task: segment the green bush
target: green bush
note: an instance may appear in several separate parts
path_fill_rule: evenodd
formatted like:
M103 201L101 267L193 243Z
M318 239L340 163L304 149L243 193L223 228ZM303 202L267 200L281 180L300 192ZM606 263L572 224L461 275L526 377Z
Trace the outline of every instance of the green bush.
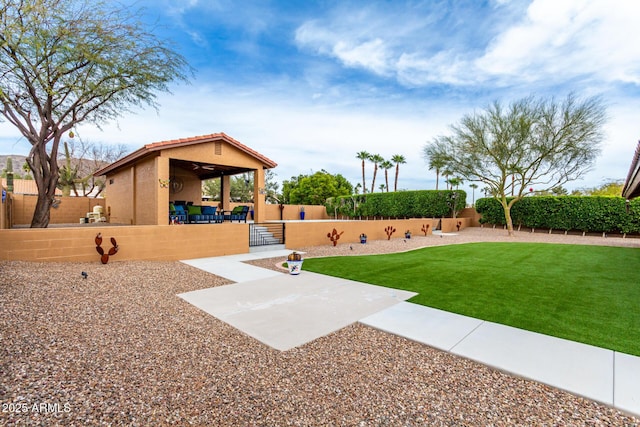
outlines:
M327 214L332 215L336 214L351 217L371 217L376 216L385 217L410 218L431 217L436 218L452 216L453 199L455 194L455 208L457 213L466 206L466 192L459 190L443 190L439 191L431 190L421 190L417 191L407 191L383 193L375 193L334 198L328 200L326 204Z
M621 197L589 196L541 196L539 197L526 197L515 203L511 209L511 214L514 227L518 226L564 230L578 230L587 232L626 233L640 233L640 199L632 200L629 205L629 212L627 212L626 201ZM503 208L497 199L489 198L483 198L476 201L476 209L482 216L480 223L497 224L502 225L506 224Z

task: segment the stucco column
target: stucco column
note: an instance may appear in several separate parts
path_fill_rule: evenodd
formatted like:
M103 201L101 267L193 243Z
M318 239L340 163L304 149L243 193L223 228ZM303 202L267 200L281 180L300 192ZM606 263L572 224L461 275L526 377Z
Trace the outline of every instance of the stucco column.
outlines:
M156 210L157 212L156 225L168 225L169 221L169 177L170 169L169 164L170 158L160 156L156 158L156 167L157 179L155 196L156 202Z
M264 222L266 218L265 174L263 168L260 168L254 171L254 221L257 223Z
M230 176L224 174L221 178L221 198L222 210L226 211L230 210Z

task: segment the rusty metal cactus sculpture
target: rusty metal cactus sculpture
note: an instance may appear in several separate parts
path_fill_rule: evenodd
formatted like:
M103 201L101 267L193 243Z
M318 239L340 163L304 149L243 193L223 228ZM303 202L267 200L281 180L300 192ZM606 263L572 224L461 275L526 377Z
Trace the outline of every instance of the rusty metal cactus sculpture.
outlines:
M388 240L390 240L392 234L396 232L396 230L393 226L389 226L384 229L384 230L388 237Z
M430 226L430 224L423 224L421 230L424 234L426 236L427 236Z
M345 231L338 233L336 229L334 228L332 232L328 233L327 236L331 241L333 244L333 246L336 246L338 241L340 237L344 232Z
M110 256L114 255L118 252L119 248L116 241L114 237L111 237L110 240L112 247L105 253L104 249L101 246L103 239L101 233L98 233L95 238L96 247L96 251L100 254L102 263L107 264Z

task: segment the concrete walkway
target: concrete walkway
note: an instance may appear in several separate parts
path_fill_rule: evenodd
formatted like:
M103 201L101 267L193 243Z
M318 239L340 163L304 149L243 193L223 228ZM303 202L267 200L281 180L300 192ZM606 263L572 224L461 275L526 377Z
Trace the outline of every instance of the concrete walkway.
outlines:
M357 321L369 326L474 360L507 372L544 383L606 404L640 417L640 357L629 355L443 311L406 302L415 293L407 292L320 275L304 271L298 276L287 275L247 264L242 261L264 258L286 257L291 250L274 251L183 261L190 265L237 282L235 284L185 293L178 296L275 349L286 350L311 341Z

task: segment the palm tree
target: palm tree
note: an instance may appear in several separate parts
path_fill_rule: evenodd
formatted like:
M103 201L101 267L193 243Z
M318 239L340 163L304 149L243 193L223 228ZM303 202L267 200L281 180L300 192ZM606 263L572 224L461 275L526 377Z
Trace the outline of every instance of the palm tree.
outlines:
M447 189L449 189L450 184L449 180L449 176L453 175L452 174L452 172L446 168L442 170L441 175L443 176L444 180L447 185ZM436 190L438 189L438 179L437 177ZM451 189L453 188L451 185ZM438 169L437 172L438 174Z
M374 165L373 179L372 182L371 191L373 194L375 186L375 181L377 173L378 165L384 161L384 158L382 157L378 154L374 154L369 157L369 159Z
M387 160L385 160L380 163L380 167L385 170L385 176L386 190L388 193L389 189L388 174L388 170L392 168L394 166L392 162Z
M478 185L474 183L472 183L468 186L471 188L472 188L472 206L475 206L475 189L478 188Z
M391 161L396 164L395 165L396 167L395 174L394 187L394 191L397 191L397 187L399 171L399 165L401 164L405 164L406 160L404 156L396 154L392 156Z
M365 161L371 160L370 159L371 155L367 152L366 151L362 151L357 153L356 158L360 159L362 162L362 185L363 193L366 193L365 170Z
M435 168L436 174L436 190L438 190L440 173L442 169L446 166L446 162L444 158L439 154L435 152L425 149L423 153L423 156L428 163L429 170L434 170Z
M459 189L459 185L463 184L463 179L459 177L453 177L448 179L448 183L449 183L451 187L450 189L453 190L454 185L455 186L457 191Z

